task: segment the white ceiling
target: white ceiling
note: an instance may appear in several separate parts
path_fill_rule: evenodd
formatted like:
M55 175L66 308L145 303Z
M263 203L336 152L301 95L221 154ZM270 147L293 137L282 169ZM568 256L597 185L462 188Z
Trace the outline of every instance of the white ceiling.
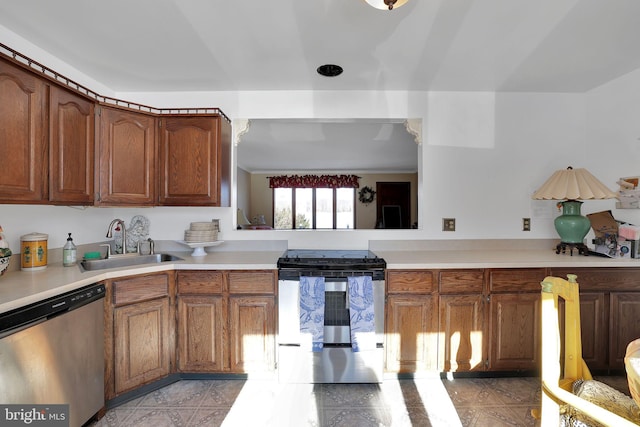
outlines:
M548 92L584 92L640 67L640 0L410 0L405 6L389 11L376 10L361 0L106 0L0 0L0 24L117 92L140 91L349 90L533 91ZM346 71L338 78L317 76L315 69L323 63L339 63Z
M54 0L0 0L0 24L116 92L311 90L405 90L464 91L585 92L640 67L640 0L413 0L391 12L374 9L361 0ZM356 159L391 159L386 169L404 170L416 164L414 147L410 150L387 149L391 142L382 137L402 135L402 124L377 124L377 128L337 129L336 124L255 122L239 155L239 163L250 170L314 168L303 163L315 158L315 169L333 168L337 151L348 168L365 171L375 166L352 163ZM345 72L335 79L319 76L315 69L326 62L343 66ZM267 144L259 150L246 150L254 140ZM273 145L277 142L286 144L285 154ZM407 153L405 160L398 158L402 150ZM271 164L248 158L250 154Z

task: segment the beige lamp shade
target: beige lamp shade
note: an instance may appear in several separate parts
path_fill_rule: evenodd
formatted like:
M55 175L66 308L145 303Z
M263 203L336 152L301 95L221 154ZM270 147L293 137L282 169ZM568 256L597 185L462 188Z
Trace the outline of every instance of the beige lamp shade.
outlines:
M250 224L250 222L241 208L237 208L237 222L238 226L245 226Z
M590 172L583 168L573 169L571 166L566 169L557 171L533 194L532 199L539 200L576 200L599 199L607 199L616 198L617 194L613 192L597 179Z

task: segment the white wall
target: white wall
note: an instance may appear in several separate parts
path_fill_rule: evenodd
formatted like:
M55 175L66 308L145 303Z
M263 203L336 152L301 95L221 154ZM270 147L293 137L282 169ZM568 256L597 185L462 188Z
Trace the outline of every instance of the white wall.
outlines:
M612 189L616 189L615 181L621 176L638 175L640 111L637 101L640 90L640 73L634 73L586 94L375 92L322 92L300 91L287 92L115 93L115 97L158 107L219 107L231 118L421 118L423 122L423 143L420 150L419 216L420 230L283 231L237 231L233 229L236 203L230 208L89 208L85 210L48 206L0 205L0 221L14 251L19 247L19 235L34 231L49 233L49 248L62 247L67 232L72 232L79 244L103 240L109 220L118 217L128 221L138 213L151 219L151 236L157 240L179 240L190 221L220 218L222 240L289 240L289 247L324 247L367 248L369 240L426 239L543 239L556 237L552 222L555 203L530 201L530 195L556 170L569 166L586 167ZM612 209L615 217L640 224L638 211L614 211L614 201L585 202L583 213ZM68 72L70 78L85 81L85 76L50 56L45 65ZM457 232L441 232L443 217L456 217ZM39 50L14 36L12 48L27 53ZM532 232L521 232L522 217L532 217ZM0 27L0 38L8 31Z
M617 191L618 187L615 183L620 177L631 176L640 176L640 102L640 70L636 70L590 92L586 96L586 114L587 132L585 136L585 148L588 168L599 171L599 176L605 183L610 184L611 189ZM611 208L616 219L640 225L640 210L634 209L615 209L611 206L601 209L603 210Z

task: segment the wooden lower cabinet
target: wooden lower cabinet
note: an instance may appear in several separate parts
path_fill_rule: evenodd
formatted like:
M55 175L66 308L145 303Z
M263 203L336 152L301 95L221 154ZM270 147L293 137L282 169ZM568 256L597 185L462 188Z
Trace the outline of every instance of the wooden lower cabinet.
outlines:
M260 372L273 371L275 367L275 296L244 296L230 295L229 300L229 334L230 368L231 372Z
M182 372L207 372L258 373L275 371L275 339L276 334L275 305L276 271L182 271L177 273L178 289L177 305L178 337L178 369Z
M174 278L172 273L166 273L132 276L106 281L105 310L105 396L107 400L151 382L165 377L172 371L175 357L175 345L173 295Z
M640 322L638 322L638 313L640 313L640 268L633 267L617 268L613 267L599 268L555 268L549 269L549 275L566 278L567 274L575 274L580 287L581 331L584 358L589 368L593 371L624 371L624 356L628 343L640 337Z
M539 369L540 354L540 293L518 293L516 294L499 294L491 295L490 310L489 360L488 369L492 371L531 370Z
M439 307L439 323L438 366L441 371L454 372L483 371L487 367L487 344L485 276L483 269L455 269L453 270L443 270L438 273Z
M443 372L517 371L538 369L540 357L540 284L547 272L543 267L521 269L390 270L386 273L388 283L386 333L386 367L389 372L415 372L425 369Z
M631 341L640 338L640 322L637 320L640 312L640 292L613 292L610 296L610 316L609 366L611 369L620 370L624 370L624 357L626 352L626 348Z
M169 375L170 365L169 355L171 343L169 341L169 298L166 297L116 308L114 314L115 395Z
M608 351L609 333L608 329L609 319L609 296L602 292L584 292L580 294L580 308L582 353L583 358L591 370L603 370L608 369Z
M387 296L385 320L385 368L386 372L407 373L435 370L437 363L437 296L434 296L435 288L433 272L429 270L392 270L387 272Z
M223 371L225 366L224 361L223 335L224 331L224 318L223 299L221 295L200 296L182 295L177 298L178 326L178 370L182 372L210 372Z
M486 340L485 332L484 295L445 295L440 297L439 310L439 367L441 371L451 372L481 371L486 369L485 362L487 360L485 340Z
M421 295L392 295L387 298L387 315L385 339L386 357L386 371L402 373L432 370L436 368L437 331L433 326L437 311L435 299L430 295Z

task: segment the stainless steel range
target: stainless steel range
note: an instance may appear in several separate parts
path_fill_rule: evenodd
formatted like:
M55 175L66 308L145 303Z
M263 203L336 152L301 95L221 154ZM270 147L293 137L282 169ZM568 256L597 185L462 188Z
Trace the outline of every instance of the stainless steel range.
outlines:
M288 250L278 261L279 278L278 293L278 371L280 383L360 383L381 382L383 377L384 311L384 282L386 262L368 250ZM322 285L323 294L318 303L324 305L314 315L312 321L320 322L321 338L308 347L304 321L306 310L304 299L309 280L316 282L319 277ZM359 326L355 327L355 317L366 318L366 325L369 329L367 346L357 343L358 339L354 332ZM372 298L359 298L357 285L364 283L365 289L372 290ZM357 305L368 299L368 314L364 316L354 310Z

